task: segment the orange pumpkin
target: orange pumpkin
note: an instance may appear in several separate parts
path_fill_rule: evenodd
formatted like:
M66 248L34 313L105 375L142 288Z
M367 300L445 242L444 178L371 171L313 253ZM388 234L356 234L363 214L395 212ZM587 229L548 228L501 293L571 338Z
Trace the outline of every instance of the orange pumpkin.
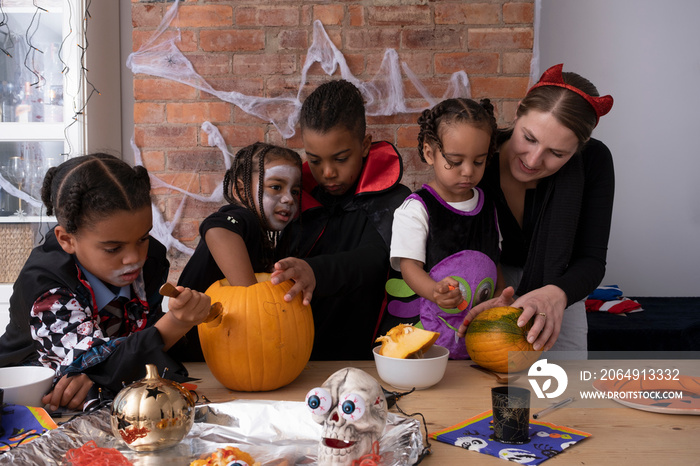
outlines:
M388 331L386 335L378 337L375 341L383 343L377 352L384 356L405 359L422 357L423 352L427 351L435 342L440 334L436 332L425 330L411 325L399 324Z
M523 310L507 306L488 309L481 313L469 324L465 338L466 347L470 357L474 362L483 367L498 372L517 372L529 368L539 357L542 351L535 351L532 345L526 339L528 332L532 325L532 320L523 327L518 327L517 321Z
M310 358L314 336L313 318L310 306L303 306L301 295L297 295L289 304L282 299L292 286L291 280L274 286L269 280L269 274L256 274L259 283L247 287L229 286L227 280L220 280L211 285L206 292L214 302L220 302L223 306L222 316L210 323L202 323L197 327L205 360L214 377L227 388L238 391L266 391L276 389L292 382L302 371Z

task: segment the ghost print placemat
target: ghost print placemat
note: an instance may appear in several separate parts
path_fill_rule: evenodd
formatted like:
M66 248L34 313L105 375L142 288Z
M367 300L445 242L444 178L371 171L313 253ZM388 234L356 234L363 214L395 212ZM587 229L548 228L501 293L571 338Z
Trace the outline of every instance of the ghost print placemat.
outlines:
M492 417L492 411L489 410L451 427L429 434L430 437L439 441L521 464L537 465L560 453L584 439L590 437L591 434L566 427L545 422L530 420L530 441L524 444L512 445L499 442L489 439L493 436Z

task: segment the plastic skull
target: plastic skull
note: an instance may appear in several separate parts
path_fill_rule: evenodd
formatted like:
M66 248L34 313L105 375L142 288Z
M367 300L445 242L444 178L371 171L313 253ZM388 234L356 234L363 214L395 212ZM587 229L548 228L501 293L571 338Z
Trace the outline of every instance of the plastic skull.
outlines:
M318 451L318 465L351 465L353 461L371 452L373 443L379 440L385 428L387 416L387 403L380 384L371 376L360 369L350 367L339 370L329 377L321 387L310 390L306 397L306 404L311 411L314 421L323 425L322 436Z

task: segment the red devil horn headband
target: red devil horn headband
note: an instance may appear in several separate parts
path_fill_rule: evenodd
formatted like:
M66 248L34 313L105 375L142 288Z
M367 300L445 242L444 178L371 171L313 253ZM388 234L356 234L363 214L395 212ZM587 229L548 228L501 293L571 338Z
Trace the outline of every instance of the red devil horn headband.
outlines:
M587 94L581 90L564 82L562 72L563 64L559 64L551 67L544 72L538 82L530 88L529 92L538 87L545 86L555 86L565 88L576 93L585 99L593 108L596 114L596 126L600 117L608 113L611 109L613 105L613 100L612 96L608 95L600 97L592 96Z

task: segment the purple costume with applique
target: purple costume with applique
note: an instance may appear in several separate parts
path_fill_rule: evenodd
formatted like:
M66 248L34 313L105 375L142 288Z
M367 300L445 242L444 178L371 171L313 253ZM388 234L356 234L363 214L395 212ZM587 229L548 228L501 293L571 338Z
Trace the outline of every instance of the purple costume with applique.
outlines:
M401 313L406 317L417 312L424 329L441 333L436 344L449 348L451 359L468 359L464 338L455 339L456 331L470 308L492 297L495 289L497 277L497 264L499 257L499 233L494 206L485 199L482 191L477 188L479 199L474 209L470 211L462 211L454 208L445 201L427 184L407 198L417 200L422 203L428 215L428 232L424 268L435 281L440 281L449 275L459 282L461 291L467 305L464 309L443 309L428 299L420 298L413 302L394 302L395 306L394 315Z

